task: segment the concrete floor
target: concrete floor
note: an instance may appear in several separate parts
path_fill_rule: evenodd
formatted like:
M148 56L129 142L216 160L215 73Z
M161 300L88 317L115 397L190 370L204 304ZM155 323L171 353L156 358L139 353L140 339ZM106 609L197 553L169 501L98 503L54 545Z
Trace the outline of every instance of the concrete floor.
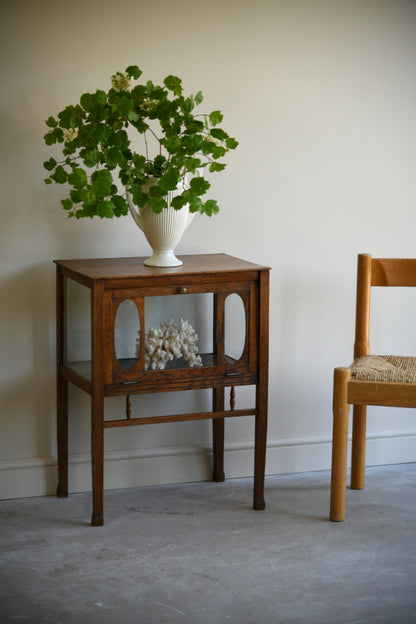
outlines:
M329 471L266 478L266 511L251 510L252 479L230 480L224 483L203 483L106 491L105 496L105 527L90 527L91 493L73 494L67 500L50 497L0 501L0 621L45 624L132 624L223 624L315 624L396 624L416 622L416 463L368 469L365 491L347 491L347 518L344 523L332 523L327 520L329 501Z

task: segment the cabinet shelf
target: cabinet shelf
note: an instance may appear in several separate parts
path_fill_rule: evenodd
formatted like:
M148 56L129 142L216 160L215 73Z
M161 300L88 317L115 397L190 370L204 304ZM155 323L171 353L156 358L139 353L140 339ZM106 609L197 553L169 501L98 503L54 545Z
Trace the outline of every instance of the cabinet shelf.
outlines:
M209 353L200 354L202 362L202 366L196 367L191 367L184 359L174 360L166 363L164 369L146 369L146 371L135 372L140 375L140 372L153 373L160 373L161 371L178 370L185 370L198 369L217 366L217 354ZM92 362L87 360L85 361L69 361L64 363L66 367L87 381L92 382ZM131 371L137 362L137 358L123 358L118 360L120 366L126 373ZM238 360L226 355L224 360L231 366L237 364Z

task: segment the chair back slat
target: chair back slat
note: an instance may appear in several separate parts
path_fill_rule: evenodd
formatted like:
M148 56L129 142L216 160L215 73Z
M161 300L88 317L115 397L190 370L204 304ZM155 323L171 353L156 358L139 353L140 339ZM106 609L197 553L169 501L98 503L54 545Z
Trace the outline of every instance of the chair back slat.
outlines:
M354 350L354 359L364 356L369 354L370 347L369 342L370 314L371 278L372 257L368 254L358 254L357 273L356 315L355 335Z
M416 259L394 258L374 258L369 254L359 254L357 268L356 324L355 329L354 359L361 357L370 353L369 335L370 333L370 310L371 288L379 286L416 287Z
M416 287L416 259L390 259L372 258L371 281L371 286L391 286Z

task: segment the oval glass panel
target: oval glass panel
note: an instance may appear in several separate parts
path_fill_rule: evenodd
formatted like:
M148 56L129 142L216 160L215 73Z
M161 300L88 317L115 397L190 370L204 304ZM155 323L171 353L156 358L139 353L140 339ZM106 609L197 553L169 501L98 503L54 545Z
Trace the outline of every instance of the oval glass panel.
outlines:
M140 345L140 318L138 309L134 301L127 299L121 302L117 310L115 321L114 334L115 354L120 367L127 371L131 370L136 364L138 360L138 356Z
M245 345L246 329L246 319L244 303L240 295L233 293L228 295L225 301L224 316L224 349L226 358L232 363L237 362L241 357L243 353Z

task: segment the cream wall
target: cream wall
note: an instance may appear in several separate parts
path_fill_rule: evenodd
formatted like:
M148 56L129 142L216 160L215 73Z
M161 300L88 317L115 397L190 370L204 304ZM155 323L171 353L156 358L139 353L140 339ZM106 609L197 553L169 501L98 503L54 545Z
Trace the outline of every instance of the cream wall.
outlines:
M43 162L51 153L43 144L44 120L78 98L85 91L109 87L109 75L131 64L141 65L146 79L160 80L169 73L181 75L186 92L204 91L206 111L220 107L225 116L224 127L241 142L237 151L230 154L228 170L214 178L212 192L223 208L216 218L197 217L181 241L180 253L226 252L271 267L270 406L268 473L326 469L330 467L332 369L351 360L356 252L364 251L379 255L414 256L415 229L416 3L376 0L211 0L107 1L11 0L3 3L0 23L1 69L1 118L0 343L0 496L4 498L53 493L56 486L54 258L144 255L150 250L129 216L118 220L69 221L59 206L61 188L43 185ZM156 426L106 432L106 487L209 479L210 424L205 422ZM371 409L368 464L416 461L416 429L412 412ZM74 388L71 392L70 485L72 491L89 489L89 398ZM227 428L226 463L228 476L252 475L252 420L230 422ZM386 318L377 320L376 343L380 352L389 350L394 338L405 353L415 353L415 336L403 328L413 325L414 315L388 302ZM207 394L195 397L177 395L171 399L177 406L206 404ZM165 399L145 400L140 409L148 414L165 407ZM108 415L117 414L124 408L121 399L107 400ZM405 292L407 303L414 305L414 296ZM385 332L384 320L394 327Z

